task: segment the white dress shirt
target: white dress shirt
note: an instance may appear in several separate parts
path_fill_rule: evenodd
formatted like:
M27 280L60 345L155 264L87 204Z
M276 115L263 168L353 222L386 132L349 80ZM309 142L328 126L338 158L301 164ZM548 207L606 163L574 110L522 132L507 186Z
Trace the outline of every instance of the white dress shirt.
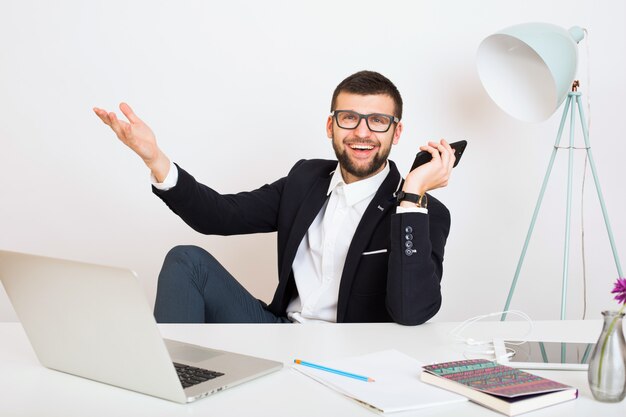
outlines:
M297 288L297 294L287 307L287 314L292 321L300 323L309 322L336 322L338 295L341 277L350 244L364 212L390 171L388 162L384 169L374 176L349 184L345 183L338 164L333 174L327 193L329 197L311 225L299 246L292 266ZM152 185L161 190L167 190L177 185L178 175L177 167L171 162L169 173L162 183L158 183L155 177L151 175ZM397 213L413 212L428 213L426 208L409 208L397 207Z
M389 172L389 167L387 163L384 169L372 177L349 184L345 183L338 165L332 177L327 193L330 196L310 226L297 251L293 264L293 269L298 295L292 300L287 308L288 317L293 321L302 322L310 320L318 320L335 323L336 319L339 286L348 250L357 227L365 210Z

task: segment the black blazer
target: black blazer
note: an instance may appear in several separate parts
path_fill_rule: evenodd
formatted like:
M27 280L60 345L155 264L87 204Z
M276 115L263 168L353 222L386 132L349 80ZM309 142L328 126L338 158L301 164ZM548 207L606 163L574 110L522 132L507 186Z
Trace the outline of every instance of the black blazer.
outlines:
M422 324L435 315L441 306L440 284L445 243L449 232L450 214L446 207L432 196L428 196L428 216L421 213L395 214L397 204L394 196L401 188L403 180L393 162L389 160L390 172L366 209L350 245L341 279L338 299L337 322L395 322L406 325ZM301 160L295 164L287 176L253 191L222 195L195 180L192 176L179 167L178 185L167 191L152 189L171 209L196 231L206 234L229 235L268 232L277 232L278 260L278 286L268 309L278 316L285 316L287 306L296 293L292 265L298 246L326 200L328 187L337 162L328 160Z

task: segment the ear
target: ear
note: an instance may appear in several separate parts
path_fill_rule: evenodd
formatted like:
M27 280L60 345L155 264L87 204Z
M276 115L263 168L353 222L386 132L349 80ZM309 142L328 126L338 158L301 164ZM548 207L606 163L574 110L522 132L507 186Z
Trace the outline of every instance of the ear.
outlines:
M402 122L398 122L398 123L395 130L394 129L393 140L393 145L396 145L399 141L403 129L403 125Z
M327 137L331 139L332 139L333 133L333 118L332 116L328 116L326 127Z

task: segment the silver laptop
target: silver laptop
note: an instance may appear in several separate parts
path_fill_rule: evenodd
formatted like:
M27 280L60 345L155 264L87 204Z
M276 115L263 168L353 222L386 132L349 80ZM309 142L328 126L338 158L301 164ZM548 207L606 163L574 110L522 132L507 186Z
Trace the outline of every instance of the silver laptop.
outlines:
M203 347L175 341L162 339L151 311L134 273L129 270L4 251L0 251L0 278L38 358L45 367L180 403L190 402L282 368L282 363Z

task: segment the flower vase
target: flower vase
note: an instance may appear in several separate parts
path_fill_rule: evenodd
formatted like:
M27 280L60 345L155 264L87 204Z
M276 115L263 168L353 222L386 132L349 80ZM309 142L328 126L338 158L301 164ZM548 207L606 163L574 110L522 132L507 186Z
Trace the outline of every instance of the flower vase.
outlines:
M593 395L596 400L606 402L618 402L623 400L626 396L626 343L623 332L622 325L622 320L625 314L614 311L603 311L604 320L602 332L594 349L589 363L588 374L588 382Z

